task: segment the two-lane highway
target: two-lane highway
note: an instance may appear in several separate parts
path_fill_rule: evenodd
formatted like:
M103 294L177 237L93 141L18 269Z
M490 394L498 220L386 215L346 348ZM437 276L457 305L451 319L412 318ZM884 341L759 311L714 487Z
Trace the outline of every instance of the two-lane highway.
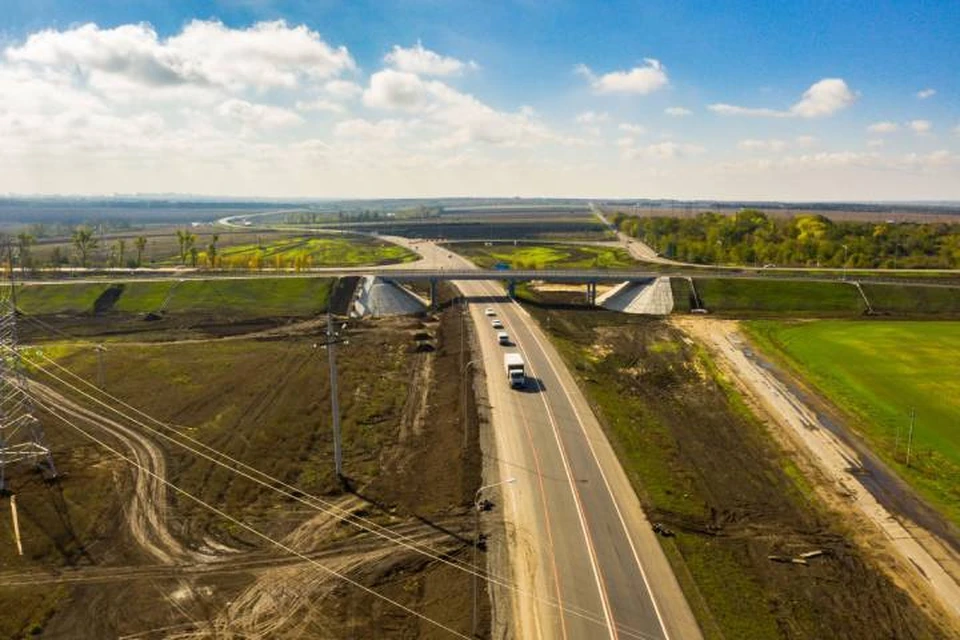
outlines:
M497 614L510 617L517 638L586 638L697 639L702 635L627 477L592 410L553 346L525 310L507 297L500 283L473 280L454 282L464 295L476 329L487 385L494 451L486 453L497 461L485 484L517 478L502 490L502 505L510 567L489 567L494 574L511 574L516 588L497 591ZM522 353L531 381L524 391L509 388L502 356L511 351ZM416 249L447 269L471 268L469 261L429 243L419 243ZM483 311L492 306L510 336L512 345L499 345L491 320Z
M509 541L515 579L522 588L512 602L518 637L569 638L696 638L701 634L628 481L587 402L547 338L521 307L507 298L498 284L487 282L458 282L467 298L477 330L485 368L500 478L517 477L517 482L504 492L505 518L513 538ZM503 353L513 351L523 354L530 382L526 390L511 390L503 370ZM492 306L510 334L513 346L500 346L484 309ZM554 604L528 598L521 593L527 584L537 593L550 595Z

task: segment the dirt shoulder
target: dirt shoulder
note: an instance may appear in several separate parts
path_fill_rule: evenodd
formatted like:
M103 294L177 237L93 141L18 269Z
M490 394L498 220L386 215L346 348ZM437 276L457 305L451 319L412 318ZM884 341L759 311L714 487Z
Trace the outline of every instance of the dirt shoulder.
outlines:
M960 633L960 590L955 576L960 575L960 563L950 547L899 513L891 512L882 502L882 494L871 494L871 474L861 461L859 453L823 424L823 415L815 408L810 406L790 388L789 374L760 359L739 332L735 321L684 318L674 320L674 324L708 348L717 359L722 371L733 380L754 411L764 419L769 431L791 453L790 458L804 471L804 476L818 496L837 514L865 558L905 591L945 629Z

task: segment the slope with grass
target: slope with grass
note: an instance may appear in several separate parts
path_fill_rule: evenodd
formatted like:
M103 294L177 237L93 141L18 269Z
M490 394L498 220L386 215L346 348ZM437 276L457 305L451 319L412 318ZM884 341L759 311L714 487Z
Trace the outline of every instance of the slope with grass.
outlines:
M756 321L745 323L745 328L756 344L784 361L808 380L831 401L851 416L853 424L877 454L893 467L927 499L954 523L960 527L960 365L956 356L960 351L960 322L879 322L835 321L797 322ZM911 411L916 415L910 465L905 464L906 443Z
M114 312L133 314L164 312L174 314L206 313L248 317L280 316L284 317L309 316L326 310L333 279L323 278L278 277L274 278L135 282L114 284L106 283L87 283L23 286L18 288L17 305L27 315L86 314L104 314Z
M755 280L723 278L695 278L694 283L702 303L711 313L744 315L811 316L859 316L865 311L865 306L855 286L849 283L835 282L815 282L772 280Z

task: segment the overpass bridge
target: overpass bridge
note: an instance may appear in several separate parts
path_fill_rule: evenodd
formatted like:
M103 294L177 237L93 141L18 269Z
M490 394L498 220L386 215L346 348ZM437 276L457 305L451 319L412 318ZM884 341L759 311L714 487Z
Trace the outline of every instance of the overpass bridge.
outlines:
M431 305L436 298L436 286L439 281L469 280L476 281L485 281L496 280L506 282L509 295L513 298L517 282L535 281L586 284L586 295L590 304L596 304L598 283L608 282L612 283L646 281L665 275L674 275L650 270L613 270L591 269L574 270L512 269L392 269L371 274L385 279L399 281L427 281L430 285L430 299Z

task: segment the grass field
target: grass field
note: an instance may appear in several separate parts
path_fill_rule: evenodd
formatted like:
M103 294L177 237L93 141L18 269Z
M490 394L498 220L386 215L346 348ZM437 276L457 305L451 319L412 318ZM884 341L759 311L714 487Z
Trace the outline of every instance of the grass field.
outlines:
M846 283L732 279L694 278L695 286L703 304L711 313L744 315L839 316L859 316L865 311L865 306L855 287Z
M553 244L524 244L520 245L506 244L495 244L488 246L483 243L460 243L450 247L456 252L468 258L482 268L490 268L499 263L509 264L511 268L552 269L600 268L625 269L637 267L640 263L632 259L626 251L617 247Z
M333 279L280 277L255 279L138 282L114 284L104 283L87 283L44 285L30 285L20 288L18 294L18 307L25 313L32 315L75 314L95 313L99 299L102 305L101 313L114 312L137 314L164 311L170 313L201 313L238 315L248 317L312 315L326 310ZM103 302L109 289L113 295L108 302Z
M223 267L255 267L260 266L286 268L299 266L308 267L357 266L410 262L418 259L416 254L400 246L387 242L359 236L299 237L277 240L270 243L239 245L225 249L218 254Z
M753 321L745 324L747 331L762 348L780 355L837 405L855 418L856 425L878 455L894 467L928 499L960 527L960 367L957 356L960 352L960 322L910 322L824 321L800 323ZM917 411L910 468L904 463L905 441L912 408ZM898 427L901 439L897 447Z

